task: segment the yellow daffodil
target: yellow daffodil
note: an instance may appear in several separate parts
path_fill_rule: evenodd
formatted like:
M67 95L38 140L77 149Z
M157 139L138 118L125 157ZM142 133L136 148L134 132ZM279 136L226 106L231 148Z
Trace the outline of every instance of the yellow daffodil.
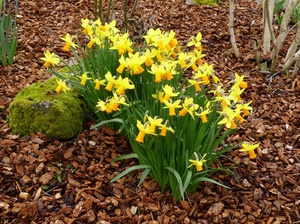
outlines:
M164 92L160 92L162 91L158 92L158 94L152 94L152 97L159 100L162 104L164 100Z
M80 85L85 86L86 85L86 81L90 79L91 79L93 78L89 78L87 74L89 73L86 72L80 76L78 77L82 79L81 80Z
M161 130L160 135L162 136L166 136L167 131L169 131L173 133L176 131L174 130L170 127L167 127L168 120L167 122L166 120L166 122L158 128Z
M69 33L68 32L64 38L60 38L66 42L63 48L64 51L70 51L71 46L72 47L75 48L79 46L75 44L72 39Z
M97 79L94 80L95 85L94 89L97 90L99 90L101 85L104 85L106 81L105 79L101 80Z
M174 97L179 95L181 93L177 92L177 93L172 91L175 89L171 87L172 86L166 85L162 87L163 90L165 94L164 95L164 100L169 101L170 97Z
M195 99L190 97L186 97L184 100L184 101L182 105L183 108L179 111L179 113L181 116L185 116L188 112L192 117L194 120L194 116L195 110L196 110L200 107L199 106L198 104L194 104L193 100Z
M90 20L88 19L83 19L82 17L81 22L81 27L83 28L83 32L84 34L88 34L89 32L90 29L91 31L92 27L90 25Z
M44 56L46 57L42 57L41 60L45 61L44 66L45 67L50 67L52 65L58 65L60 61L60 59L53 53L49 53L51 52L47 50L47 51L44 52Z
M254 145L249 144L251 143L245 142L241 144L243 145L242 146L243 148L238 151L244 152L248 152L249 154L249 158L253 159L256 158L256 154L254 150L259 147L259 143L258 143Z
M172 100L170 100L171 102L164 100L164 104L167 106L162 108L168 108L169 110L169 116L176 116L176 114L175 109L177 108L181 108L182 106L178 104L180 104L180 100L176 100L173 104Z
M250 106L249 105L253 102L251 101L246 104L238 104L237 103L236 108L243 111L243 115L246 116L250 114L250 111L252 111L252 107Z
M105 74L105 78L107 81L108 82L105 88L107 91L112 91L113 85L114 87L115 79L109 71Z
M147 116L147 118L149 122L150 126L150 129L154 134L157 126L162 126L163 119L161 118L157 118L156 116L153 118L149 116Z
M71 89L67 86L66 82L60 79L58 80L56 80L56 81L58 85L55 90L56 93L60 93L60 91L64 91L65 92Z
M156 83L160 83L162 80L163 75L165 74L165 70L163 66L164 65L158 64L152 64L151 66L151 70L149 70L147 71L151 74L154 74L155 76L155 81Z
M209 109L205 109L207 110L204 110L199 113L196 112L196 115L200 117L202 121L202 123L204 123L208 122L207 116L211 111Z
M120 75L119 77L115 82L114 84L116 89L116 93L119 95L124 94L125 90L128 89L134 89L135 87L133 83L132 85L132 83L127 77L123 79L122 78Z
M97 103L96 107L99 108L100 111L106 111L108 107L107 106L106 102L103 101L99 99Z
M247 88L247 83L243 81L244 77L245 76L239 76L236 72L235 74L235 85L239 86L239 87L244 89Z
M142 65L145 61L145 56L139 54L141 53L137 52L135 54L131 54L131 53L128 54L128 58L126 59L128 68L131 75L132 74L137 75L142 73L144 71L144 67L143 69Z
M152 47L151 52L156 58L158 62L160 62L164 60L164 57L162 55L162 51L159 50L155 48L153 48Z
M162 33L160 29L159 28L154 30L155 29L151 28L147 31L147 34L143 36L143 37L148 45L150 45L155 41L152 39L162 36Z
M141 121L137 120L137 127L139 130L139 132L135 140L138 142L142 143L144 142L144 138L146 134L150 134L155 135L150 128L150 126L148 122L147 122L144 124L141 123Z
M200 92L201 88L200 85L203 83L200 79L200 81L193 79L188 79L188 81L191 85L188 87L193 86L194 86L195 90L197 93Z
M202 64L204 65L199 66L197 70L194 75L194 79L196 79L201 78L203 82L204 85L208 85L210 82L209 78L213 72L213 67L212 65L208 65L207 63Z
M125 102L126 100L124 95L119 96L115 93L113 93L113 97L111 98L110 99L107 107L108 107L106 111L107 113L111 113L113 111L117 111L119 110L119 106L120 104L128 106L129 105Z
M187 63L190 59L190 57L187 53L181 52L180 54L179 52L178 60L181 68L183 69L187 67Z
M144 56L145 54L145 63L146 67L147 67L151 66L154 62L155 61L151 58L155 57L155 55L153 55L151 51L148 49L146 49Z
M133 51L132 47L131 49L132 43L133 42L129 39L129 35L130 34L126 33L124 35L120 35L116 36L118 37L113 43L113 44L110 49L117 49L119 54L119 55L123 55L125 52L129 52L132 53Z
M172 29L169 33L168 37L169 43L168 45L172 48L176 47L178 43L177 39L175 37L176 34Z
M206 154L204 154L202 158L199 160L199 159L196 153L195 152L196 158L196 160L190 160L188 161L192 163L192 164L188 166L188 168L194 165L195 167L196 165L196 169L198 172L203 170L203 163L207 161L204 159L206 156Z
M123 73L124 69L128 66L126 61L123 55L122 55L119 60L120 65L119 66L116 71L121 74Z
M199 32L196 37L194 36L191 37L189 42L188 42L187 46L194 46L198 49L196 50L202 50L202 46L201 42L202 38L202 34Z
M241 101L241 95L245 89L242 89L238 86L233 86L231 89L229 97L231 97L234 103L236 103L240 101Z
M231 105L231 101L234 99L230 96L217 96L216 99L217 101L221 101L222 108L225 108Z
M220 112L224 117L220 122L219 120L218 124L225 124L226 127L232 129L238 128L237 127L237 126L234 121L235 117L236 119L236 114L233 110L228 107L224 107L222 112Z

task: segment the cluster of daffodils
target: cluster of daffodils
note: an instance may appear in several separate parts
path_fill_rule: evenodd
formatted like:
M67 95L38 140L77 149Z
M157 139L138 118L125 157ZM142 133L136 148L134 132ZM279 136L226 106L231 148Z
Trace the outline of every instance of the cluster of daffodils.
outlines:
M182 51L173 31L163 32L159 29L149 29L145 36L143 46L136 46L131 40L128 33L122 34L116 27L116 22L102 24L100 20L93 21L86 19L82 19L83 33L87 36L86 48L82 49L76 42L77 38L68 34L61 39L65 42L63 50L72 51L77 59L79 71L67 66L74 74L70 76L59 74L50 68L56 66L65 61L53 53L46 51L43 58L44 66L61 79L57 80L58 85L55 90L57 93L70 90L67 84L69 82L82 90L82 94L101 121L110 119L117 116L123 121L124 130L140 163L146 167L162 188L169 184L175 193L178 189L173 180L178 180L178 175L184 178L195 178L191 173L199 172L210 167L217 155L216 150L225 137L233 133L237 128L252 111L251 102L244 102L241 96L247 86L243 76L236 74L233 80L227 85L222 85L214 72L213 66L204 61L205 54L202 54L201 33L190 38L186 46L187 51ZM252 145L244 142L240 151L249 153L250 158L256 158L255 150L259 145ZM195 182L186 180L193 185L201 180L196 178ZM180 194L183 198L183 188L180 188ZM225 127L224 135L220 133L223 127ZM174 173L175 177L170 176L168 172Z

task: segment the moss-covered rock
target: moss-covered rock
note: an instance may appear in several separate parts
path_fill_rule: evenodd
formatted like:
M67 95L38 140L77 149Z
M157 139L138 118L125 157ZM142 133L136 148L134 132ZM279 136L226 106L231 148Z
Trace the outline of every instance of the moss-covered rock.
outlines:
M193 5L202 5L215 6L217 5L217 1L215 0L186 0L186 4Z
M18 93L9 107L9 116L8 121L13 133L24 135L28 135L31 133L42 132L51 138L61 140L71 139L77 136L80 131L86 111L86 106L78 91L74 90L68 91L65 93L61 93L57 94L54 90L57 85L55 77L43 82L33 84L23 89Z

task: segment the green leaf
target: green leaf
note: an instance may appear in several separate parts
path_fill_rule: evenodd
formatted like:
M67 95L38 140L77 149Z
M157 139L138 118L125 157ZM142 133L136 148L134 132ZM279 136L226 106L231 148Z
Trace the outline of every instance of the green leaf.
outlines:
M210 182L214 184L216 184L225 188L229 189L231 188L218 182L212 179L205 177L200 177L198 178L193 181L193 185L196 184L201 183L199 182L203 182L207 181L205 182Z
M183 199L184 199L184 195L185 191L183 188L182 181L181 177L177 171L171 167L166 167L165 169L169 170L176 178L179 186L181 197Z
M138 184L138 186L140 186L148 174L151 170L150 167L149 169L145 169Z
M105 124L112 123L114 122L123 124L123 120L119 118L112 118L114 119L105 120L98 123L90 127L90 129L93 129L101 126Z
M131 172L135 170L142 169L148 169L152 168L148 165L137 165L132 167L131 167L127 169L112 179L111 182L114 182L119 179Z
M126 159L133 158L138 158L138 155L135 153L131 153L133 154L129 154L118 157L116 159L112 160L114 162Z

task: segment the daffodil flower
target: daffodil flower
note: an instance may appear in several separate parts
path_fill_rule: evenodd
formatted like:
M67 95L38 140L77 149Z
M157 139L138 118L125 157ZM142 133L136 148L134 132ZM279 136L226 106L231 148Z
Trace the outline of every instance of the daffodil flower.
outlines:
M161 130L160 135L162 136L166 136L167 131L169 131L173 133L176 131L171 128L173 127L167 127L168 120L167 122L166 120L166 122L158 128Z
M207 116L211 111L209 109L205 109L207 110L204 110L199 113L196 112L196 115L200 117L202 121L202 123L207 123L208 121Z
M231 129L235 129L237 126L234 121L235 117L236 119L236 114L233 110L228 107L225 107L221 113L224 117L221 121L218 122L218 124L225 124L226 127Z
M58 85L55 90L56 93L60 93L60 91L62 91L66 92L66 91L71 89L67 86L66 82L60 79L58 80L56 80L56 81Z
M99 90L101 85L105 85L103 84L107 81L103 79L104 80L95 79L94 81L95 85L94 89L97 90Z
M181 52L180 54L179 52L178 60L181 68L183 69L187 67L187 63L190 59L190 57L187 53Z
M187 167L189 168L194 165L195 167L196 165L196 169L198 172L203 170L203 163L207 161L204 159L206 156L206 154L204 154L202 158L199 160L199 159L196 153L195 152L196 158L196 160L189 160L189 162L193 163Z
M194 46L198 49L196 50L202 50L202 46L201 42L202 38L202 34L199 32L196 37L194 36L191 37L189 42L188 42L187 46Z
M83 28L83 32L84 34L88 34L90 29L91 29L90 22L90 20L88 19L83 19L82 17L81 22L81 27Z
M177 93L172 91L175 89L171 87L172 86L166 85L162 87L163 90L165 94L164 95L164 100L169 101L170 97L174 97L179 95L181 93L177 92Z
M128 58L126 59L128 68L131 75L132 74L137 75L142 73L144 70L145 69L141 66L145 61L145 56L139 54L141 53L137 52L135 54L131 54L131 53L128 54Z
M147 71L151 74L154 74L155 76L155 81L156 83L160 83L162 81L162 77L165 73L165 71L164 67L160 64L152 64L151 68L152 69Z
M144 138L146 134L150 134L155 135L150 128L150 126L148 122L147 122L144 124L141 123L141 121L137 120L137 127L139 130L139 132L135 140L138 142L142 143L144 142Z
M64 51L70 51L71 46L72 47L75 48L79 46L77 45L73 42L71 37L69 33L68 32L64 38L60 38L66 42L63 48Z
M160 29L159 28L154 30L155 29L151 28L147 31L147 34L143 36L143 37L148 45L151 45L154 41L153 39L156 37L162 36L162 33Z
M238 104L237 103L236 108L243 111L243 115L246 116L250 114L250 111L252 111L252 107L250 106L249 105L253 102L251 101L246 104Z
M113 97L109 99L108 107L106 111L107 113L111 113L113 111L117 111L119 110L119 106L120 104L128 106L129 105L125 102L126 100L124 96L124 95L119 96L115 93L113 93Z
M169 110L169 116L176 116L176 114L175 109L177 108L181 108L182 106L178 104L180 104L180 100L176 100L173 104L172 101L173 100L170 100L171 102L164 100L164 104L167 106L162 108L168 108Z
M193 86L194 86L195 90L197 93L200 92L201 88L200 85L203 83L200 79L200 81L193 79L188 79L188 81L191 85L188 87Z
M172 29L169 33L168 37L169 41L169 44L168 45L172 48L176 47L176 46L178 43L177 39L175 37L176 34Z
M196 79L201 78L203 82L204 85L208 85L210 82L209 77L212 73L213 75L213 67L212 65L208 65L207 63L202 64L204 65L199 66L197 70L194 75L195 80Z
M90 78L86 75L89 73L86 72L80 76L78 77L82 79L81 80L80 85L85 86L87 80L91 79L93 78Z
M113 85L114 87L115 80L111 73L109 71L105 74L105 78L107 81L108 82L105 88L107 91L112 91Z
M247 83L243 81L244 77L245 76L239 76L236 72L235 74L235 85L239 86L239 87L244 89L247 88Z
M195 99L190 97L186 97L184 100L184 102L182 106L183 107L179 112L179 113L181 116L185 116L188 112L191 115L194 120L194 116L195 110L196 110L200 107L199 106L198 104L194 104L193 100Z
M106 102L103 101L99 99L97 103L96 107L99 108L100 111L106 111L108 107L107 106Z
M221 101L222 108L225 108L229 106L230 104L231 106L231 101L234 99L230 96L217 96L216 99L217 101Z
M252 159L256 158L256 154L254 150L259 147L259 143L255 144L256 145L252 145L249 143L246 142L242 143L242 147L244 147L238 151L244 152L248 152L249 154L249 158Z
M156 116L153 118L149 116L147 118L149 122L150 126L150 128L154 134L155 132L155 130L157 126L162 126L163 119L161 118L157 118Z
M44 52L44 56L46 57L42 57L41 60L45 61L44 66L45 68L46 66L46 68L51 66L52 65L58 65L60 61L60 59L53 53L49 53L51 52L47 50L47 51Z
M119 78L117 80L116 79L114 84L116 89L116 93L119 95L124 94L125 90L128 89L133 89L135 88L134 84L131 84L131 82L127 77L123 79L122 78L120 75Z
M145 63L146 67L147 67L151 66L154 62L155 61L151 58L155 57L155 55L153 55L151 51L148 49L146 49L144 56L145 54Z
M152 97L159 100L161 104L162 102L163 104L164 98L164 92L160 92L162 91L158 92L158 94L152 94Z
M231 89L229 96L230 97L232 98L234 103L236 103L240 101L241 101L241 95L245 89L242 89L238 86L233 86Z
M123 74L124 69L128 66L126 61L123 55L122 55L119 60L120 65L119 66L116 71L121 74L122 72Z
M130 39L129 40L129 35L130 34L126 33L123 35L118 35L118 36L117 40L113 42L113 46L109 49L117 49L119 54L119 55L123 55L125 52L129 52L132 53L133 51L132 47L131 49L132 43Z

